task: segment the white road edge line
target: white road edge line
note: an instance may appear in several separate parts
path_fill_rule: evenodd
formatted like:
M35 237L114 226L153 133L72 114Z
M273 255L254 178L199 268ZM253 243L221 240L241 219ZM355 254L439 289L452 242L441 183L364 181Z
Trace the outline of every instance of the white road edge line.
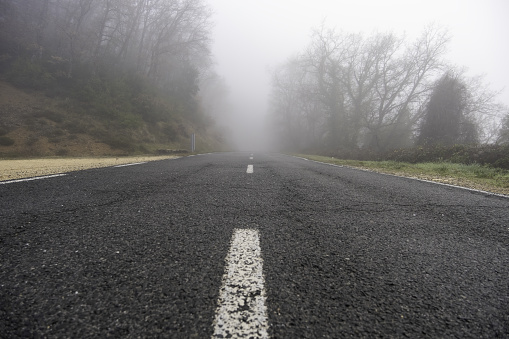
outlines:
M492 196L502 198L509 199L509 195L507 195L480 190L467 187L460 186L438 182L414 177L404 176L394 174L379 172L367 169L359 168L351 166L343 165L338 165L319 161L291 155L293 157L299 159L313 162L327 165L335 167L346 168L367 172L375 173L383 175L414 180L422 182L427 183L449 187L453 188L460 189L476 193L479 193L488 196Z
M252 173L254 172L253 165L248 165L247 170L246 172L248 173Z
M22 179L18 179L6 181L0 181L0 184L5 184L21 182L36 180L63 176L68 175L66 174L55 174L53 175L42 176L36 177L26 178Z
M131 163L119 165L113 166L116 168L124 167L129 166L138 165L148 163L146 162L140 162L136 163Z
M212 338L268 338L268 323L267 312L265 304L266 298L264 286L264 280L262 268L263 264L259 242L259 232L255 229L235 229L233 235L229 252L226 258L226 267L220 292L214 323L214 332Z

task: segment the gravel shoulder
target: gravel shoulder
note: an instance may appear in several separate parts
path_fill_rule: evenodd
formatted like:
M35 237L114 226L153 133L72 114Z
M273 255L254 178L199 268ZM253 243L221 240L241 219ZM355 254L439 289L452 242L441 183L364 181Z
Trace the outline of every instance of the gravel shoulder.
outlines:
M129 157L79 158L48 158L40 159L6 160L0 160L0 181L11 180L32 177L83 170L87 169L114 166L124 164L140 162L154 161L166 159L178 158L178 156L134 156Z

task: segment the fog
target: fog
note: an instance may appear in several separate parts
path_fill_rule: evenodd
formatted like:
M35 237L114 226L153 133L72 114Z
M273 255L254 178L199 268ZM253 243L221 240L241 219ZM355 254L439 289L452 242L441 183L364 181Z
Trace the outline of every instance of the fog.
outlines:
M229 89L227 121L219 122L229 125L236 147L243 150L264 150L273 145L268 133L267 120L271 70L291 57L305 50L309 42L312 29L318 27L323 23L328 27L334 27L338 30L355 33L392 32L414 38L431 22L447 28L451 36L447 60L459 66L468 68L468 76L485 75L485 80L493 90L501 90L498 100L509 106L509 88L507 84L509 76L509 47L507 43L509 31L509 2L505 0L383 0L320 0L306 1L284 0L209 0L214 13L213 44L212 49L216 71L224 80Z

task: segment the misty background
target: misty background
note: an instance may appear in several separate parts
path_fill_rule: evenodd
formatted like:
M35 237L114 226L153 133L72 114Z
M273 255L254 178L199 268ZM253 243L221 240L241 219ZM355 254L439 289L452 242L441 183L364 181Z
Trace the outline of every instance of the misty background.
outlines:
M238 1L224 0L210 0L213 13L212 53L217 73L223 77L228 90L229 111L223 116L227 118L219 123L228 125L236 145L240 149L268 149L273 141L267 131L267 120L272 72L280 65L305 50L311 40L312 31L323 24L339 32L372 34L377 33L393 33L411 41L420 35L427 25L434 24L447 30L450 36L445 59L460 68L466 68L466 76L484 75L484 82L494 91L500 91L497 100L509 106L509 89L507 85L509 74L509 47L507 43L509 31L509 2L502 0L474 1L436 0L388 0L384 1L356 0L329 1L253 0Z
M509 91L507 87L509 51L507 44L509 4L506 0L473 1L439 0L317 0L313 1L261 0L0 0L0 156L97 155L170 152L189 149L191 136L196 135L197 151L229 150L306 152L339 156L352 156L366 152L379 156L393 150L424 146L474 146L470 153L477 154L477 146L509 144Z

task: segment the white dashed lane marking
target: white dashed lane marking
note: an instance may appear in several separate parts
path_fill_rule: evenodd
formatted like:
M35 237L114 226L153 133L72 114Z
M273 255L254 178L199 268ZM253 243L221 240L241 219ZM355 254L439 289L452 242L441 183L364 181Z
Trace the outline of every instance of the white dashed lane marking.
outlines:
M64 176L67 174L56 174L52 175L43 176L28 178L20 179L5 181L0 182L0 184L7 184L12 183L29 181L43 179L52 178L57 177Z
M248 173L252 173L254 172L253 165L248 165L247 170L246 172Z
M264 279L262 269L263 263L259 241L259 232L255 229L234 229L230 250L226 258L226 269L224 275L214 322L214 333L212 338L268 338L268 323L265 302L266 298L264 286Z

